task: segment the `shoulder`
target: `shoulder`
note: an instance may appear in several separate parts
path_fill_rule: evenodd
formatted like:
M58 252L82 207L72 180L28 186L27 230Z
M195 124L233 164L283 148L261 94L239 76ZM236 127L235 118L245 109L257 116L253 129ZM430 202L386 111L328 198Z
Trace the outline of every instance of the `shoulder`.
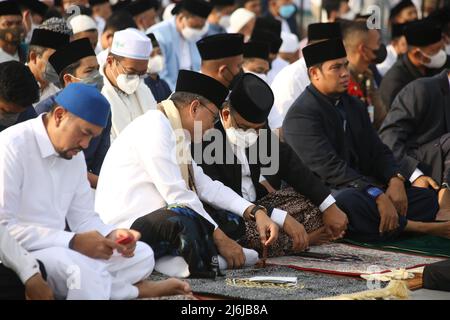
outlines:
M16 154L27 148L32 139L34 139L33 135L32 122L38 119L32 119L12 126L4 130L0 134L0 147L4 150L12 150Z

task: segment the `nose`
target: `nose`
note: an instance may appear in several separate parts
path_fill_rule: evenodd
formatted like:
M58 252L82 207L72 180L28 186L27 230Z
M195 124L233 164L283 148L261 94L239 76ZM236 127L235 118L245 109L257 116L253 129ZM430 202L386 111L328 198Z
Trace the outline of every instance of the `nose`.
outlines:
M91 138L89 137L82 139L80 143L80 145L83 149L87 149L89 146L89 145Z

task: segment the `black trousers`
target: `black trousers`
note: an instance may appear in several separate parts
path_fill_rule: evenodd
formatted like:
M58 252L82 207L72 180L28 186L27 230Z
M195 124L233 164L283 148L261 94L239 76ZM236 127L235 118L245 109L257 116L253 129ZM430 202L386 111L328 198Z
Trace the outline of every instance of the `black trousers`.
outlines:
M25 287L21 280L16 273L12 270L6 267L0 263L0 300L25 300ZM46 274L45 269L42 263L38 261L41 273L44 279L46 279Z
M399 217L399 228L391 233L381 235L379 231L380 217L375 200L362 191L352 188L347 188L339 190L333 190L332 194L335 198L338 206L347 214L349 220L349 224L346 237L357 241L372 242L394 240L405 228L408 220L426 222L434 221L439 208L436 192L429 189L412 187L406 189L408 201L408 209L406 217Z

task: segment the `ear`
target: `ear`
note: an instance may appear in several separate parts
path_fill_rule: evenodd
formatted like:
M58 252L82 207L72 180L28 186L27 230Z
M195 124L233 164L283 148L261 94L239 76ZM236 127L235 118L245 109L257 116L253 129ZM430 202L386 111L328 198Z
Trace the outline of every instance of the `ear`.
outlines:
M230 110L227 108L225 108L219 111L221 114L223 120L225 123L228 119L230 115Z
M418 48L414 48L412 52L412 56L417 60L419 61L423 61L425 57L426 60L426 58Z
M64 74L63 78L64 84L64 86L66 86L71 83L73 82L72 77L68 74Z
M36 53L34 51L30 51L29 54L29 62L32 62L34 64L36 63L37 57Z
M319 68L315 67L310 67L308 71L311 79L317 80L316 81L320 79L319 74Z
M66 113L66 111L63 107L59 106L57 106L53 112L53 116L55 121L56 127L59 127Z

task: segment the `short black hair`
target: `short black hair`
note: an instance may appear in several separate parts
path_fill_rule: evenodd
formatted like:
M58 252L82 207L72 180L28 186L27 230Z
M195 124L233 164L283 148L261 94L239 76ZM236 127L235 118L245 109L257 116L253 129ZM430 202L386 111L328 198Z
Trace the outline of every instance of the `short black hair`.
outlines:
M123 30L129 28L136 28L137 30L137 26L132 16L129 12L121 10L120 10L116 12L115 12L107 19L105 24L104 31L110 31L114 32Z
M21 63L16 61L7 61L9 62L0 63L0 99L8 103L12 103L25 108L31 105L39 100L40 93L39 92L39 87L36 80L28 67Z
M326 11L327 15L328 19L333 11L338 11L342 2L347 2L350 0L323 0L322 3L322 8Z

